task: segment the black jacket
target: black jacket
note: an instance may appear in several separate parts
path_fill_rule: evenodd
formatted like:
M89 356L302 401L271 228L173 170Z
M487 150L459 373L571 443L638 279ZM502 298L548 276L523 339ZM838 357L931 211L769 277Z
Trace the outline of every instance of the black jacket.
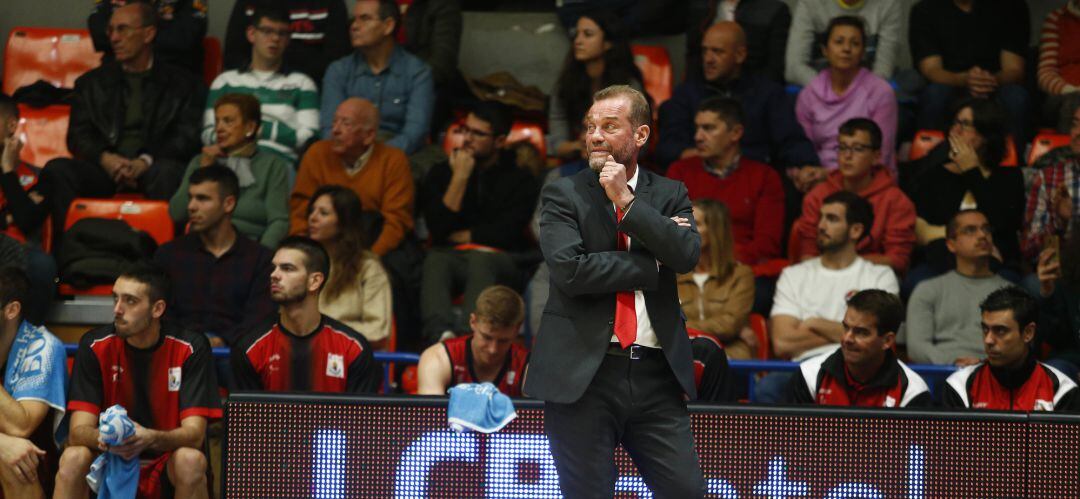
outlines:
M147 153L155 159L171 159L187 163L199 150L202 113L205 102L205 89L200 82L183 69L159 61L154 63L143 89L142 100L145 129L145 145L140 153ZM115 151L120 138L126 110L124 103L128 86L119 63L109 62L81 76L75 83L75 93L66 143L75 158L97 164L103 151Z

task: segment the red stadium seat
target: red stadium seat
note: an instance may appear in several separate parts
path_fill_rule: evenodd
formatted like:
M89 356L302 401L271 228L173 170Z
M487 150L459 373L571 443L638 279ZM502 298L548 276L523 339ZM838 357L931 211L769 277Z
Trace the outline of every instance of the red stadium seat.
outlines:
M65 223L65 230L69 229L79 220L86 218L100 218L124 220L132 227L146 232L160 245L172 240L174 235L174 225L168 211L168 202L159 200L101 199L78 198L72 202ZM106 296L111 294L112 284L94 286L87 289L78 289L66 284L60 284L60 293L64 295L87 295Z
M771 358L771 341L768 333L767 322L764 316L756 313L752 313L749 318L749 325L754 332L758 342L756 353L757 358L761 360L767 360Z
M507 140L507 144L523 141L529 141L538 151L541 158L546 157L546 145L542 128L541 126L535 123L527 122L514 122L508 135ZM450 154L453 150L461 146L464 141L464 135L461 121L450 124L446 132L443 143L443 148L446 154Z
M673 72L668 51L663 46L639 45L631 45L635 64L641 72L645 89L653 101L654 114L661 104L671 97L673 86Z
M1030 166L1034 164L1042 155L1053 149L1064 146L1069 145L1071 140L1069 135L1050 132L1040 132L1033 141L1028 155L1026 164Z
M207 86L210 86L215 78L222 72L223 66L223 60L222 47L220 42L216 37L208 36L203 39L204 58L203 63L204 81Z
M1014 139L1011 136L1006 138L1006 149L1005 154L1001 162L1001 166L1006 167L1015 167L1019 166L1018 155Z
M94 51L93 44L88 31L84 29L17 27L10 32L4 54L3 75L3 92L11 95L16 89L43 79L56 86L71 88L77 78L89 70L99 66L101 62L101 54Z
M945 136L943 132L936 130L919 130L915 135L910 149L909 160L914 161L926 156L931 150L944 140Z
M51 159L62 157L68 158L72 156L66 147L66 138L70 115L70 107L65 105L56 105L43 108L34 108L19 104L20 119L16 133L24 143L20 156L23 161L36 166L42 166Z

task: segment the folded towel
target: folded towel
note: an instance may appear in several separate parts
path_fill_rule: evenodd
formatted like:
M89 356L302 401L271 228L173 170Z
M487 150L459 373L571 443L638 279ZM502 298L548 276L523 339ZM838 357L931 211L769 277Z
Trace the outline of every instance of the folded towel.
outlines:
M122 498L135 498L139 480L139 458L125 459L110 452L105 452L96 458L87 477L90 488L97 494L99 499ZM99 416L99 432L103 443L112 446L121 445L135 434L134 422L129 418L125 409L119 405L114 405Z
M511 399L500 391L490 382L483 383L463 383L449 389L448 421L451 428L457 432L463 432L466 428L483 433L492 433L500 430L517 416Z

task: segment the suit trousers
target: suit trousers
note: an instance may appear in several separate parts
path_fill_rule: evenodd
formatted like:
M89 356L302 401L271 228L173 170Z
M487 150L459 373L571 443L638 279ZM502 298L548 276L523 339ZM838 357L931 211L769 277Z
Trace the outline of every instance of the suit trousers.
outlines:
M544 422L563 495L568 498L613 498L617 474L613 458L615 447L621 444L631 457L648 487L659 498L682 498L703 497L706 489L693 439L684 394L661 349L647 349L649 355L637 360L609 353L605 356L594 378L580 399L568 404L545 402Z

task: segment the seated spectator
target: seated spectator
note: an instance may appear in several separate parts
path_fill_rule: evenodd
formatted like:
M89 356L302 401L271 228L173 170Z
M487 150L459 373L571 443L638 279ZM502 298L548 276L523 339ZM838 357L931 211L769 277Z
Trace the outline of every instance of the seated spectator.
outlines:
M374 393L381 383L381 371L375 361L369 343L359 332L319 312L319 297L330 276L330 257L319 243L301 236L291 236L283 241L274 255L270 286L271 298L279 307L279 317L272 323L252 330L241 339L231 351L231 360L238 390L331 392L340 393Z
M906 329L901 342L906 343L908 355L913 362L924 364L953 365L962 367L979 363L983 348L976 305L993 291L1009 285L1009 281L996 274L990 267L994 247L992 229L984 214L976 210L962 210L952 217L946 227L946 246L955 257L955 269L943 275L921 282L911 295L908 303Z
M190 331L206 334L212 347L233 346L244 332L266 320L275 311L269 295L269 280L272 252L264 246L242 235L233 221L240 190L236 175L225 166L211 165L194 171L188 179L184 195L189 223L188 233L162 245L155 253L154 260L169 276L175 290L168 305L169 318Z
M1070 222L1074 214L1080 213L1080 193L1076 187L1080 181L1080 106L1073 113L1070 134L1070 144L1055 149L1043 155L1035 164L1036 172L1033 176L1026 204L1022 243L1026 261L1033 261L1042 249L1050 236L1056 234L1068 236L1076 232Z
M322 88L320 121L323 139L331 139L333 120L339 105L350 97L358 97L371 101L380 112L379 135L389 145L412 155L425 145L430 127L435 97L431 70L426 63L396 44L394 36L401 23L401 13L395 0L357 0L353 10L353 19L350 29L351 42L355 52L333 62L327 69Z
M877 289L863 289L847 300L847 307L841 324L842 332L840 349L830 354L822 354L802 362L790 381L788 399L789 403L861 407L908 407L931 406L932 400L928 385L920 376L897 358L894 352L897 332L903 319L903 304L895 294Z
M880 164L886 167L893 178L897 176L895 155L898 113L896 97L890 84L882 77L861 66L867 39L862 20L851 16L840 16L829 21L821 51L828 62L828 67L807 82L798 95L795 110L798 121L815 147L822 164L828 170L835 170L837 166L837 131L842 123L855 118L870 118L881 130ZM899 4L891 2L871 2L870 5L888 5L899 11Z
M626 34L619 19L610 11L597 11L581 15L576 22L576 27L570 30L571 46L552 92L548 112L549 139L547 148L560 158L571 159L579 157L584 149L584 142L578 139L582 131L582 120L592 103L592 95L598 90L614 84L627 84L642 92L642 76L634 62Z
M290 20L288 11L275 9L261 9L250 17L251 23L246 29L245 36L251 47L246 65L226 71L217 76L211 85L203 118L202 140L204 145L214 144L216 127L215 110L221 96L232 93L248 94L257 98L260 104L261 122L258 133L259 145L281 156L292 165L296 165L300 154L311 141L316 139L319 129L319 101L318 88L309 76L284 65L285 55L290 44Z
M75 158L57 158L48 163L43 173L46 197L51 202L54 234L61 234L69 205L76 197L108 197L120 190L137 191L152 199L169 199L180 185L185 165L199 148L199 117L205 101L201 83L184 70L153 59L153 45L156 34L154 8L146 3L133 3L114 10L107 29L116 59L90 71L76 81L66 144Z
M742 67L747 58L746 35L737 23L725 21L709 27L702 40L702 78L695 75L676 87L670 99L659 107L659 140L656 152L657 160L665 166L679 159L699 154L695 146L695 116L702 101L711 96L733 97L741 102L745 119L743 136L741 140L741 153L750 159L771 165L775 168L820 165L812 144L806 138L802 129L796 122L791 104L782 85L763 76L744 71Z
M803 199L803 213L793 228L797 236L798 245L795 252L803 261L819 254L816 243L819 231L820 209L823 200L834 193L841 191L852 192L867 200L873 208L875 222L857 245L857 250L862 257L874 263L891 266L898 275L906 271L915 242L915 207L909 198L895 184L892 177L881 162L882 131L872 120L865 118L853 118L840 125L837 146L838 169L828 175L825 181L813 188Z
M476 383L489 382L495 384L502 393L512 397L522 397L521 384L528 363L528 349L516 343L524 318L524 301L514 290L505 286L497 285L486 288L478 297L474 311L468 319L472 334L445 340L429 347L422 353L418 367L418 395L445 395L449 388L461 383Z
M693 213L696 226L701 237L701 251L698 263L693 272L679 275L677 279L678 292L687 327L699 330L714 337L722 343L728 358L743 360L753 358L752 348L742 337L753 333L745 333L754 297L754 275L748 266L735 260L731 218L725 205L717 201L709 199L699 199L693 202Z
M314 193L320 186L333 184L347 187L355 192L365 209L380 211L384 220L383 230L371 244L371 250L381 257L398 247L413 228L413 205L415 192L407 158L400 150L376 140L380 117L378 109L370 102L359 98L350 98L341 103L334 115L333 133L330 139L317 142L310 147L303 159L290 200L290 234L302 234L307 232L308 206Z
M1050 346L1049 357L1045 363L1059 369L1071 379L1076 380L1080 367L1080 321L1080 265L1080 238L1073 236L1066 241L1060 244L1061 248L1048 247L1040 254L1037 270L1037 276L1040 284L1039 297L1041 315L1039 316L1040 341Z
M725 348L713 335L687 327L690 340L694 365L695 384L697 391L697 401L732 403L739 401L738 388L732 376Z
M267 247L273 247L287 235L289 220L288 205L291 165L280 156L259 147L257 136L262 125L260 103L254 96L246 94L224 94L215 102L216 142L203 148L202 153L193 158L185 171L181 185L170 201L169 211L172 218L180 224L186 219L189 198L187 188L191 176L199 169L215 165L226 167L234 173L238 180L239 189L232 221L241 234L258 242Z
M4 450L0 452L0 485L5 498L42 498L44 494L39 477L39 466L45 462L46 449L51 453L55 449L52 437L53 423L45 418L52 413L58 416L64 414L67 373L66 355L62 342L43 327L33 326L23 318L23 304L28 300L31 283L25 273L15 268L0 269L0 352L5 352L2 385L0 389L0 414L4 418L0 429L0 445Z
M995 259L1006 266L1017 268L1020 260L1019 240L1025 200L1023 175L1020 169L999 166L1005 153L1005 118L998 106L984 99L970 99L960 104L947 140L914 165L915 177L912 193L917 213L916 238L918 246L923 247L928 270L912 271L907 280L917 283L919 279L940 274L952 267L944 242L946 222L960 209L978 209L986 216L994 230L993 237Z
M827 46L833 35L833 21L839 17L857 21L866 28L862 30L860 50L852 53L855 67L866 64L880 80L892 78L900 52L902 32L906 12L902 3L890 1L832 0L801 0L795 4L786 50L785 77L788 82L806 86L820 76L819 71L834 65L828 53L819 52L819 47Z
M431 69L436 96L432 126L435 132L444 130L451 120L454 107L460 107L461 101L469 99L472 95L458 66L463 27L462 0L412 0L410 4L402 5L403 11L402 29L398 33L398 39L407 51L423 60Z
M326 279L326 288L319 296L318 307L321 312L360 333L377 349L385 349L391 333L392 305L390 281L377 256L368 249L368 236L364 231L364 217L360 201L354 192L339 185L327 185L316 190L308 206L308 236L323 246L330 257L330 277Z
M0 92L0 177L0 232L10 238L11 246L18 246L17 251L23 254L22 258L4 258L2 266L17 265L25 271L31 282L29 294L22 307L23 316L33 324L42 324L55 292L56 263L43 249L43 229L48 211L39 183L41 169L19 159L23 143L16 135L19 119L19 110L15 100Z
M1080 107L1080 47L1080 0L1072 0L1048 14L1042 27L1039 46L1038 77L1038 88L1047 94L1043 113L1047 122L1054 124L1059 133L1067 133L1071 128L1075 129L1073 118L1074 114Z
M918 2L911 10L909 24L909 40L912 59L917 69L929 82L919 98L917 128L946 130L947 111L955 99L966 96L982 99L994 98L1004 106L1009 115L1009 130L1017 144L1026 144L1029 138L1027 125L1029 97L1023 86L1025 57L1029 36L1028 8L1025 2L1017 0L943 0Z
M248 29L256 20L252 20L255 12L267 9L288 11L290 28L290 41L284 53L284 66L305 74L319 86L329 63L349 54L349 16L344 2L336 0L236 0L228 20L224 41L223 61L225 69L243 69L249 65L253 43L248 37Z
M141 2L149 4L156 17L157 36L154 51L155 60L184 68L193 76L201 80L204 68L203 40L207 33L208 2L201 0L97 0L87 21L95 51L104 52L103 62L111 62L115 57L111 40L112 32L108 27L112 15L118 8L132 3Z
M691 200L711 199L723 202L730 214L730 223L734 236L734 252L738 261L750 265L781 256L781 243L784 227L784 193L780 177L772 168L743 155L739 143L745 131L743 111L738 101L732 98L713 97L703 100L694 119L696 127L695 140L696 155L675 162L669 168L667 174L672 179L682 181L686 186Z
M454 332L470 330L465 322L480 292L492 284L515 283L520 277L519 270L508 252L527 249L531 245L526 232L539 192L536 180L514 164L514 157L505 150L506 140L511 124L509 111L497 103L481 102L469 113L464 124L465 138L463 146L452 153L448 161L433 167L424 180L420 198L432 245L423 265L421 289L421 308L424 336L432 342L452 336ZM456 319L452 305L452 297L464 289L464 314ZM463 245L487 247L476 249L457 249Z
M177 497L208 497L207 473L209 460L203 453L208 421L222 416L209 343L203 335L184 330L162 319L169 299L169 282L165 274L154 268L135 267L122 274L113 285L114 323L91 330L82 337L75 359L68 396L70 422L67 446L62 454L56 480L55 497L86 497L89 491L86 476L97 454L105 450L125 459L148 460L140 472L140 488L173 489ZM100 443L98 415L113 405L121 405L135 424L135 434L122 445L107 447Z
M692 4L691 9L696 6L696 11L692 11L688 16L691 26L687 33L686 55L688 67L685 74L699 74L701 69L702 37L710 25L725 21L734 21L743 29L746 35L747 57L744 66L747 71L761 74L779 83L784 83L785 48L791 23L791 14L787 4L780 0L710 0Z
M1075 382L1056 369L1036 360L1033 347L1037 333L1038 303L1028 293L1017 287L1007 287L993 292L980 304L983 341L986 353L986 361L963 368L948 377L943 397L945 407L1029 412L1033 411L1074 412L1080 411L1080 393Z

